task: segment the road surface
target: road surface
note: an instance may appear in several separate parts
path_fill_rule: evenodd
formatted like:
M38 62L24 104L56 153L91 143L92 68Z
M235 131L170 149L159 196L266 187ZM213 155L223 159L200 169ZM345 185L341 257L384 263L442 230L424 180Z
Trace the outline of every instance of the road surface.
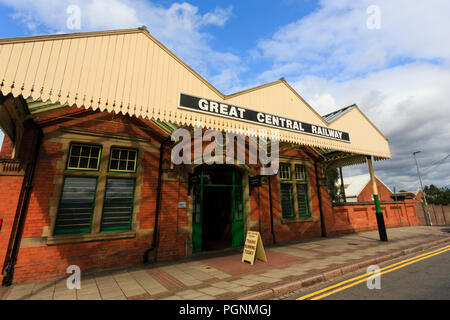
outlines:
M446 245L438 248L381 264L380 289L369 289L367 285L367 279L369 275L364 273L354 274L326 284L296 293L285 299L332 300L416 300L420 299L431 300L450 300L450 245ZM375 286L376 282L374 279L369 282Z

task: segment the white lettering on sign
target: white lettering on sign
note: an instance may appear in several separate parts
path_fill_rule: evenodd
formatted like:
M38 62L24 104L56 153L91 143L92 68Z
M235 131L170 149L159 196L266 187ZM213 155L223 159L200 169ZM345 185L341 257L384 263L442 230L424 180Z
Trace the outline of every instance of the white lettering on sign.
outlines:
M198 103L198 106L200 110L214 113L232 117L236 118L240 118L243 119L244 117L245 109L234 106L229 105L215 102L213 101L209 102L208 100L204 99L200 99Z
M249 122L256 123L263 125L292 131L305 133L346 142L350 142L350 138L349 133L296 120L285 118L279 116L237 106L207 99L188 95L180 93L179 108L185 109L191 111L195 111L213 115L223 117Z

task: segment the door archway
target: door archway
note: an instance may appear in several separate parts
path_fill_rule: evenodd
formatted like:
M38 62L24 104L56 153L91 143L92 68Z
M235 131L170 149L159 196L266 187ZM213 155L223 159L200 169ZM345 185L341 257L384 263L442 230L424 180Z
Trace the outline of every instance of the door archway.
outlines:
M193 196L192 237L193 247L193 253L209 250L219 249L242 246L244 242L244 221L243 172L236 167L231 165L203 165L195 168L194 173L198 178L198 184L194 185Z

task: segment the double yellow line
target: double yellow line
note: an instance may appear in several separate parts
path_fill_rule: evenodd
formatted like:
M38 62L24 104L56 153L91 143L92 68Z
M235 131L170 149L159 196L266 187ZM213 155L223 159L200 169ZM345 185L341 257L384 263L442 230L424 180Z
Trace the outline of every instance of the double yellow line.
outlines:
M376 271L373 271L338 283L325 288L303 296L296 300L318 300L349 288L366 281L372 276L373 276ZM409 258L382 268L379 271L379 275L385 274L404 267L406 266L431 257L445 252L450 250L450 245L446 246L411 258Z

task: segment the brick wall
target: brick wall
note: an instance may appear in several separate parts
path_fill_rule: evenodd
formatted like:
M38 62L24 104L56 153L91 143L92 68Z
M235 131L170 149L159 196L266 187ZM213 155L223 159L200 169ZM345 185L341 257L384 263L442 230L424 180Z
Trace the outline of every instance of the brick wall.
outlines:
M0 176L0 203L3 205L0 205L0 218L2 221L2 226L0 230L0 268L2 268L5 262L6 254L9 242L17 206L23 181L23 177L19 176ZM0 282L1 284L2 277L0 273Z
M282 219L282 215L280 201L279 197L280 193L280 182L277 175L270 178L271 185L274 227L275 238L278 243L304 239L321 236L321 226L319 204L317 189L315 169L313 165L314 161L309 153L302 148L294 148L280 153L281 158L280 162L284 162L283 157L288 157L296 161L301 160L308 162L310 165L306 166L309 189L310 206L311 218ZM260 229L254 228L255 231L260 231L265 244L271 244L273 239L270 224L270 213L269 190L267 183L255 189L257 191L252 193L251 201L252 207L252 213L251 220L256 221L260 221ZM322 207L325 211L331 202L331 198L327 197L328 193L326 186L321 186L322 202ZM319 162L318 167L319 174L322 170Z
M376 184L378 189L378 193L380 201L391 201L392 199L391 197L392 193L377 177L376 179ZM372 198L373 193L372 188L372 184L370 181L363 189L358 196L357 199L358 202L368 202L373 201Z
M60 276L64 276L66 268L73 264L80 266L82 271L140 264L143 260L144 253L152 244L152 234L135 238L52 245L47 245L45 241L45 230L50 228L50 200L54 192L54 176L62 173L62 169L57 167L57 162L61 160L63 156L60 143L49 141L44 139L39 154L35 175L24 227L22 245L19 251L14 278L16 282L32 279ZM46 118L36 120L46 124L44 131L44 137L65 127L74 127L89 130L124 134L151 138L155 141L155 136L151 136L148 129L143 131L136 119L131 119L121 116L98 112L88 112L84 111L83 116L75 119L49 122ZM141 229L152 229L154 225L154 219L159 159L159 152L142 152L142 164L144 168L143 181L141 191L142 199L139 212L136 219ZM4 257L14 218L23 177L0 176L1 196L0 216L3 220L3 226L0 232L0 260L3 267ZM158 253L161 260L184 256L184 250L177 249L184 247L184 238L175 236L168 244L165 240L177 232L177 226L172 230L172 220L177 220L177 210L172 211L175 202L161 204L166 211L161 214L162 220L167 219L161 224L169 226L162 228L161 232L163 247ZM51 115L60 117L78 113L84 109L67 108ZM163 192L172 195L179 187L179 183L172 183L164 186ZM0 154L6 158L11 152L11 145L6 138ZM177 248L175 253L165 250L168 247ZM33 136L25 134L25 140ZM179 241L183 241L183 246L179 245ZM146 126L153 128L148 122Z
M339 234L364 231L377 229L375 205L372 203L348 203L344 204L336 204L333 206L334 224L331 231L335 234ZM419 225L419 221L417 215L415 207L415 201L412 199L407 199L403 202L381 202L381 207L386 227L415 226Z
M24 176L32 157L32 153L35 148L37 128L32 122L25 122L24 127L25 133L21 143L21 148L13 161L20 163L19 169L16 171L0 173L0 218L2 221L2 226L0 230L0 272L7 260L7 252L11 237L15 232L17 223L15 220L18 204L21 198L21 193L24 181ZM9 139L5 135L0 152L0 159L12 160L12 156L13 146ZM0 284L4 276L0 273Z

